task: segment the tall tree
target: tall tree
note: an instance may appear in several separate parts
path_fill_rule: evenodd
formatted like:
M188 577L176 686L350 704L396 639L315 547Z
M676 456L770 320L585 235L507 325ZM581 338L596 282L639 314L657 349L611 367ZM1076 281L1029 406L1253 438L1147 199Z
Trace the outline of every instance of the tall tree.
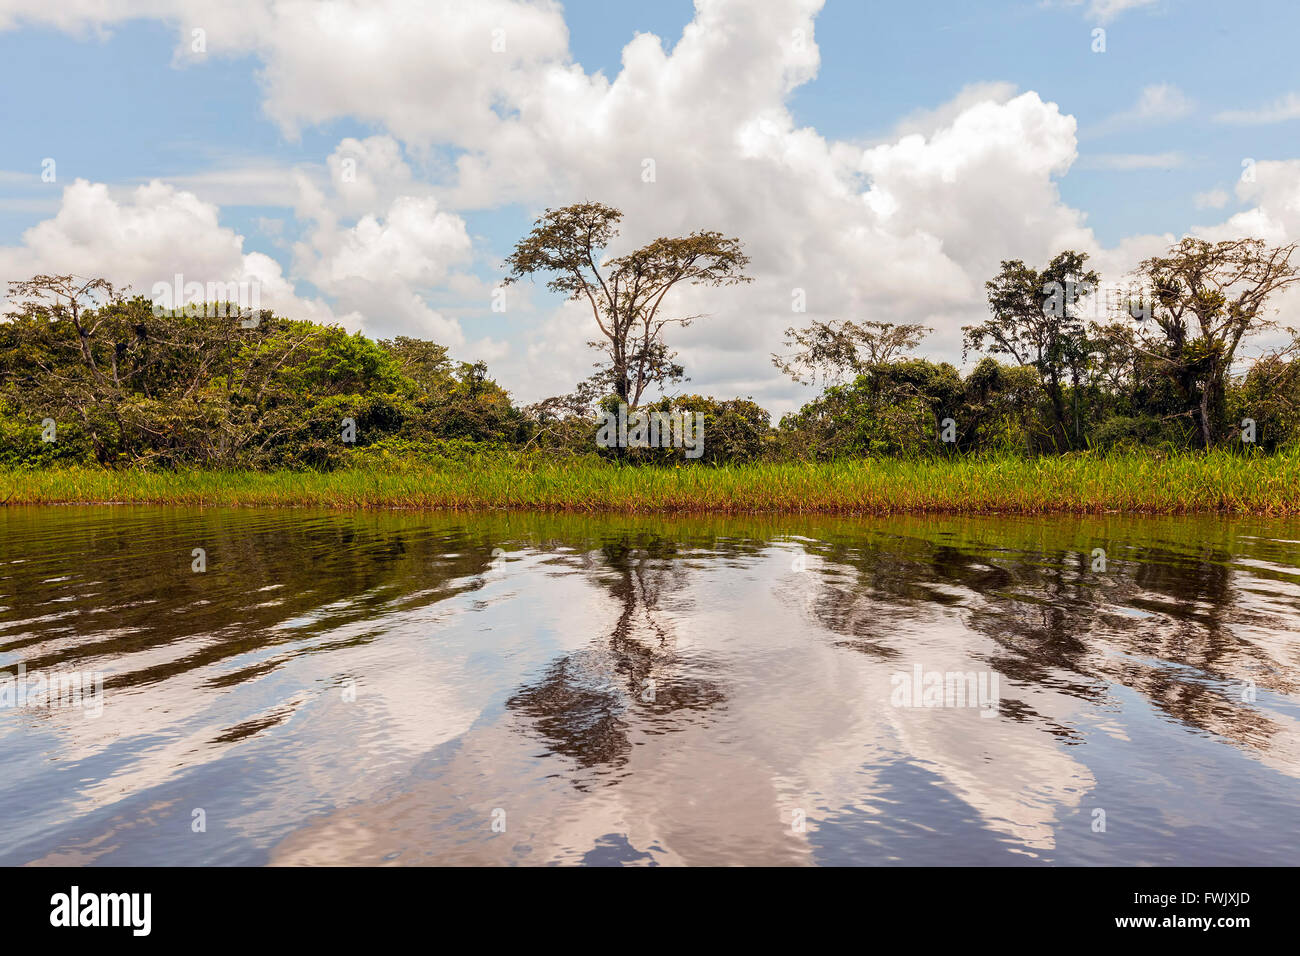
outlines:
M1171 380L1187 406L1186 413L1196 421L1204 448L1213 445L1224 421L1226 388L1239 345L1248 334L1275 326L1264 311L1268 298L1300 279L1300 271L1289 262L1297 247L1296 242L1270 249L1260 238L1214 242L1188 237L1172 247L1167 254L1142 261L1137 273L1147 305L1135 316L1140 324L1137 348ZM1155 329L1144 328L1148 313Z
M966 349L1008 355L1019 365L1031 366L1038 371L1042 388L1050 403L1055 427L1054 442L1063 450L1079 440L1080 426L1076 404L1073 427L1067 422L1065 383L1079 384L1087 356L1086 331L1078 312L1079 301L1095 291L1099 278L1096 272L1085 268L1087 254L1070 251L1061 252L1041 271L1029 267L1021 260L1002 261L1000 274L985 284L992 317L979 325L963 327Z
M664 304L667 294L679 284L721 286L750 281L742 272L748 262L739 240L715 231L698 231L684 237L658 239L625 255L602 261L602 253L617 236L621 211L592 201L546 210L505 261L510 273L506 284L540 273L551 275L547 288L589 304L603 339L587 343L603 353L600 375L607 375L619 400L636 409L647 387L681 380L685 373L664 341L664 332L669 325L685 326L701 316L673 314Z

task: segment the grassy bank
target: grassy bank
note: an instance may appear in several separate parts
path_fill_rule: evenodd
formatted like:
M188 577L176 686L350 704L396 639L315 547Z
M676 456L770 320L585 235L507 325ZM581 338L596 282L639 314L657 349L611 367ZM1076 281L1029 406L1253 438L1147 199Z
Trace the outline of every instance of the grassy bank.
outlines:
M173 472L112 471L81 468L0 471L0 501L15 504L113 502L213 506L318 506L349 509L530 509L571 512L880 514L902 512L1039 514L1057 512L1300 514L1300 454L1248 458L1217 453L1160 457L1140 455L909 461L890 460L816 464L781 463L723 467L629 468L588 460L561 462L497 459L437 465L403 463L330 472L179 471Z

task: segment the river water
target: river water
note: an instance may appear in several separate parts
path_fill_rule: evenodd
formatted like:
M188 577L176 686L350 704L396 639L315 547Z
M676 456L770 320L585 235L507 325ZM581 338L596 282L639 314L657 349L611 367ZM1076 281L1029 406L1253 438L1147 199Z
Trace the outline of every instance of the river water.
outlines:
M0 508L0 790L0 864L1058 864L1295 864L1300 833L1300 523L1268 520L1107 518L670 519L120 507Z

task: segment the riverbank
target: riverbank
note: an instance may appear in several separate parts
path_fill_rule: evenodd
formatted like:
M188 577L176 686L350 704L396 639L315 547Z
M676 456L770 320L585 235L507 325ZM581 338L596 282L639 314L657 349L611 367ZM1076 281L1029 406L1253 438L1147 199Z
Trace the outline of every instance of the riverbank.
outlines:
M1247 458L1218 452L1161 457L1152 455L1068 456L1035 459L873 460L818 464L788 463L676 468L622 467L594 460L556 461L498 458L436 464L399 461L333 471L154 471L59 468L44 470L0 470L0 501L9 504L143 503L197 506L311 506L350 509L400 508L457 510L510 509L589 513L738 514L753 513L884 514L904 512L1021 514L1121 512L1147 514L1226 513L1272 515L1300 514L1300 453Z

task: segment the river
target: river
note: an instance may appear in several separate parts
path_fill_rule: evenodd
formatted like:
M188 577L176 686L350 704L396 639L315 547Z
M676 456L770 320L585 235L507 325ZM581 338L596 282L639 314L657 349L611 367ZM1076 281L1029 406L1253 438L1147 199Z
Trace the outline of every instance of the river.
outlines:
M1300 522L1238 519L903 517L873 519L576 517L104 506L0 508L0 676L9 678L0 718L0 863L136 865L305 864L665 864L1042 865L1295 864L1300 832ZM81 700L47 689L82 681Z

